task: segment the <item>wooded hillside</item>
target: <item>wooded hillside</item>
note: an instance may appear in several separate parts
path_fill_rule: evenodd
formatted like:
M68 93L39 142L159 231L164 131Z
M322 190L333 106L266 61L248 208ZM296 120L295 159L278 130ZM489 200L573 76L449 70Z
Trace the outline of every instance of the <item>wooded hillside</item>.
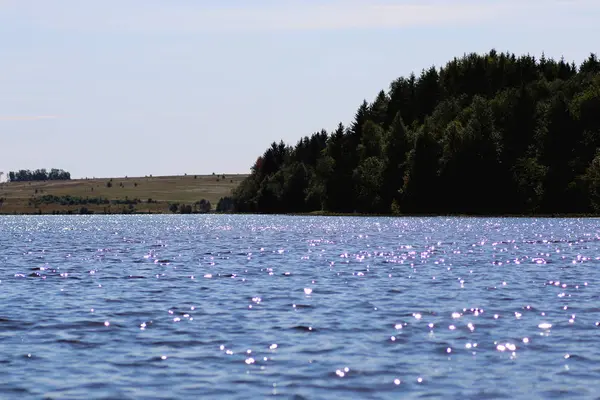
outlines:
M491 51L486 54L471 54L452 60L440 69L433 67L422 71L419 76L402 77L391 83L388 91L381 91L372 102L363 101L348 127L341 123L332 132L322 131L303 138L294 146L274 142L257 160L248 176L234 192L235 211L276 213L317 211L408 214L419 213L449 214L568 213L600 212L600 63L594 53L579 66L565 61Z

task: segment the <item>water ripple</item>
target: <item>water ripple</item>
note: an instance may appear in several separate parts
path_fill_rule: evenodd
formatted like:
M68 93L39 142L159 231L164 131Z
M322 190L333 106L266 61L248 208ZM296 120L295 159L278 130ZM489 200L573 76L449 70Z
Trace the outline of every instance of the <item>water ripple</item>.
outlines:
M600 333L599 280L600 229L596 219L424 218L364 218L195 215L181 216L6 216L0 219L0 360L4 372L0 392L9 397L60 398L241 398L280 395L287 398L532 398L598 398L600 349L596 345Z

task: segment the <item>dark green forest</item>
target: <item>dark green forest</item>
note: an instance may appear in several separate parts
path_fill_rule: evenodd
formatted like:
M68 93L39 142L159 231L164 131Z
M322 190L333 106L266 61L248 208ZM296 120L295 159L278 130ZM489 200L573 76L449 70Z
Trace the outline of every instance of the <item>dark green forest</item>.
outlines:
M52 168L49 172L46 169L28 170L23 169L18 171L9 171L9 181L12 182L40 181L53 180L71 180L71 177L70 173L61 169Z
M600 213L600 63L594 53L579 66L565 61L527 55L518 56L493 50L486 54L471 54L452 60L442 68L433 67L392 82L387 92L382 90L371 103L364 101L358 108L353 121L347 126L341 123L332 131L323 130L303 138L294 146L274 142L251 166L251 175L233 192L233 209L238 212L279 213L299 213L317 211L372 214L470 214L474 215L592 213Z

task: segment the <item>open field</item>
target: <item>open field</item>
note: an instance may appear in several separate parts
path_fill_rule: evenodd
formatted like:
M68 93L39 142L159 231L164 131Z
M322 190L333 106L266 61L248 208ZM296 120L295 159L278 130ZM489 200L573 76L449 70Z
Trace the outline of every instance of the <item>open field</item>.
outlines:
M149 212L154 213L169 213L169 206L174 203L191 205L203 199L208 200L214 210L220 198L231 194L231 192L247 175L238 174L234 175L198 175L84 179L61 181L11 182L0 184L0 214L25 214L80 213L82 207L95 213ZM58 196L62 201L47 201L51 196ZM76 199L70 203L64 199L66 195ZM90 203L82 199L90 199ZM104 202L97 201L105 198Z

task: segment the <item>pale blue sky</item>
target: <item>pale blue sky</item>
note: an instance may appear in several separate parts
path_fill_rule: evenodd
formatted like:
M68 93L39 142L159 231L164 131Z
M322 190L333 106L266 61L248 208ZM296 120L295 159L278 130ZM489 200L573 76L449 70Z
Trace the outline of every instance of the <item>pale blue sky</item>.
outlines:
M371 100L394 79L432 65L439 66L462 53L497 50L565 58L578 64L592 52L596 52L600 35L600 1L554 0L436 0L343 0L316 1L266 0L0 0L0 171L57 167L70 171L74 177L222 173L246 173L258 155L273 141L283 140L292 145L303 136L324 128L331 130L340 122L348 123L363 99Z

